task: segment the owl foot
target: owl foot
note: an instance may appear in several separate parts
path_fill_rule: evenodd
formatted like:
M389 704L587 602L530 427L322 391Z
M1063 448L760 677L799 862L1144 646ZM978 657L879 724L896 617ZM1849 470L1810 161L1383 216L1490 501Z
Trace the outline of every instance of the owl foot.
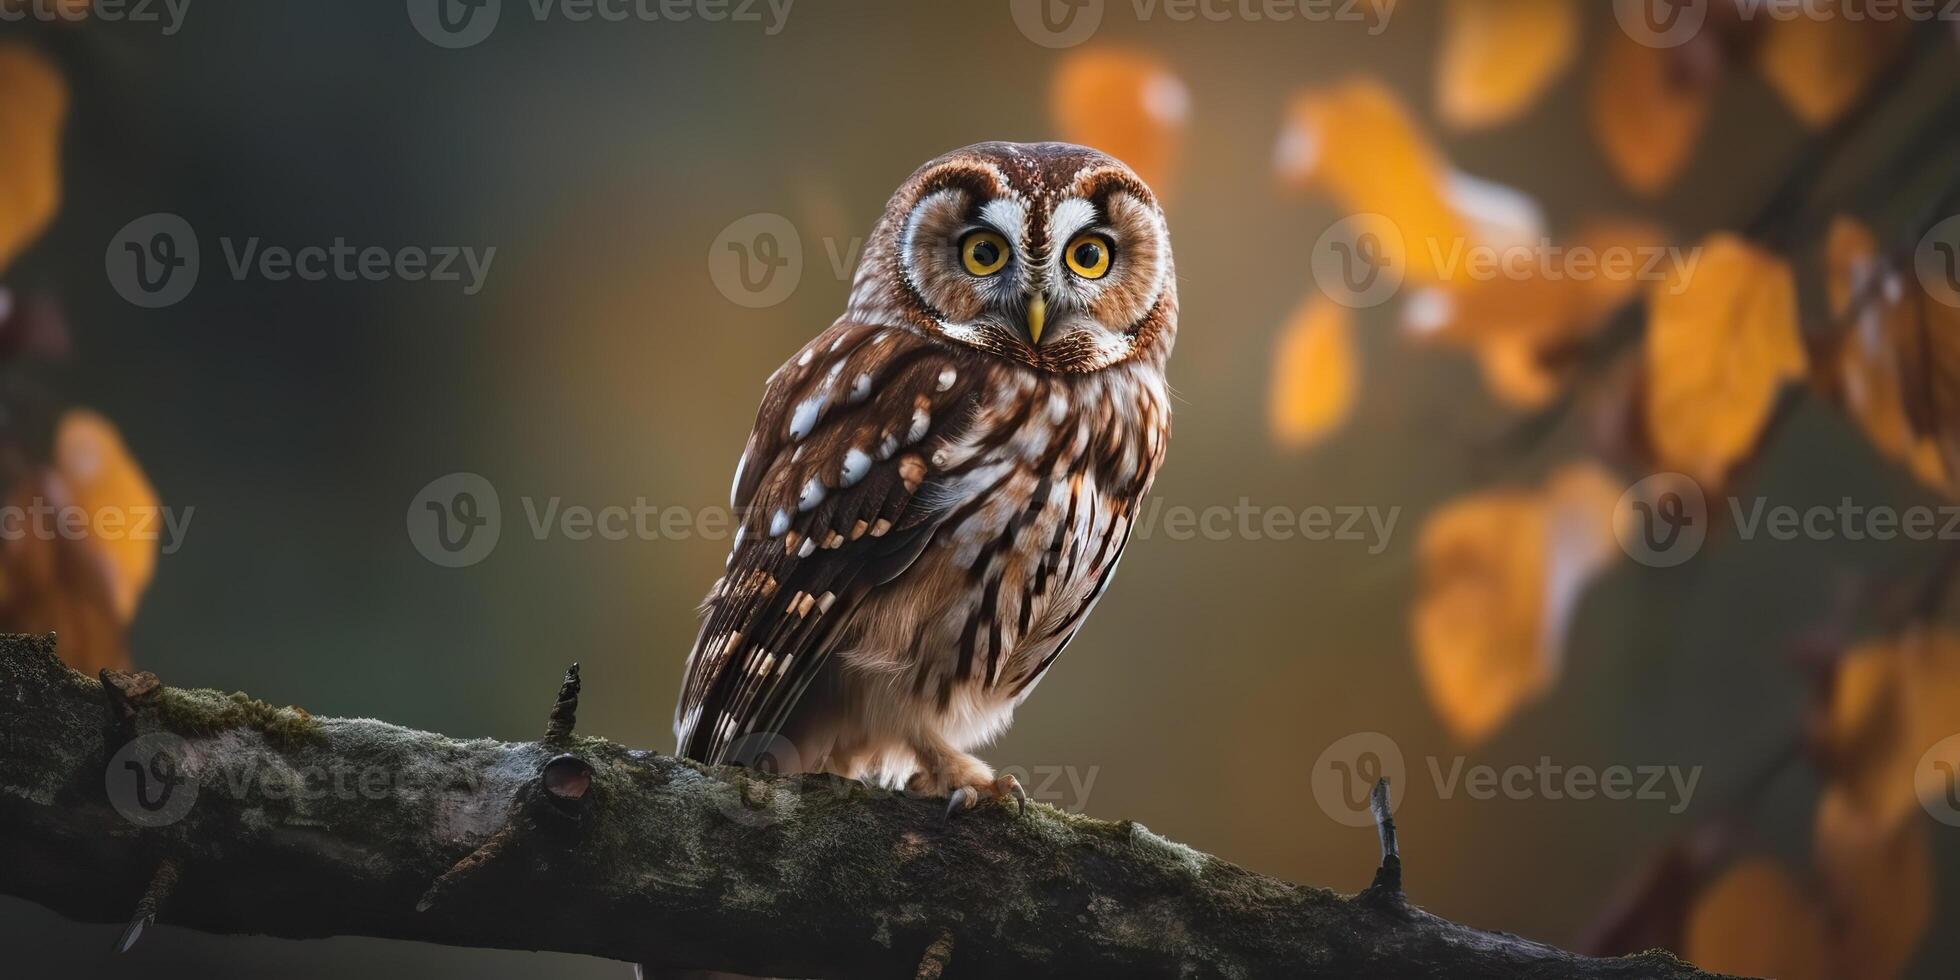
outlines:
M955 787L950 794L944 818L950 820L956 813L976 806L982 798L1001 800L1011 797L1016 801L1019 814L1025 814L1027 806L1027 795L1015 777L1010 774L1002 774L990 782L975 783Z

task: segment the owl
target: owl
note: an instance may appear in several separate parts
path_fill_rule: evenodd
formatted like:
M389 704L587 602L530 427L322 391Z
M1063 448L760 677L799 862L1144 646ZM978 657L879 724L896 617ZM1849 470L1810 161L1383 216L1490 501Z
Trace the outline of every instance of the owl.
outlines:
M681 754L700 761L830 773L946 800L948 817L983 800L1026 799L1020 786L970 753L1001 734L1105 593L1166 450L1171 415L1165 375L1179 312L1165 215L1150 188L1120 160L1074 144L989 142L960 149L923 165L892 197L867 241L844 314L771 375L730 492L740 523L723 575L704 600L702 626L688 659L674 724Z

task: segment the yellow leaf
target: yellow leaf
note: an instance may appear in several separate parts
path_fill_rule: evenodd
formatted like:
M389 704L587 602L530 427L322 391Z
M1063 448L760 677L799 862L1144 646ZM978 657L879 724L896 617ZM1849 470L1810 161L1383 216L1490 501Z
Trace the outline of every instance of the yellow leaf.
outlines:
M1811 6L1794 17L1771 17L1757 54L1759 69L1797 117L1812 128L1828 124L1852 104L1874 76L1897 55L1912 21L1907 18L1847 17L1838 0L1825 0L1824 4Z
M1927 389L1938 380L1927 373L1939 362L1928 363L1926 344L1942 349L1960 347L1950 336L1924 330L1930 298L1906 285L1905 274L1889 264L1872 232L1854 218L1840 217L1834 221L1826 241L1826 294L1834 328L1841 331L1835 354L1837 399L1883 455L1900 463L1929 487L1952 494L1952 485L1936 434L1920 432L1909 406L1909 398L1932 406L1940 391Z
M1655 48L1642 44L1623 31L1609 31L1589 89L1589 117L1595 137L1621 180L1636 191L1654 195L1671 184L1691 155L1706 120L1710 102L1709 88L1682 71L1676 60L1678 49Z
M1275 439L1282 445L1294 449L1309 447L1340 427L1353 409L1361 378L1351 309L1317 292L1296 312L1279 335L1274 355L1270 402L1270 422Z
M1482 128L1514 120L1535 102L1572 60L1579 32L1577 11L1571 0L1450 0L1445 8L1445 35L1436 80L1436 97L1440 115L1448 125L1464 129Z
M1464 222L1447 197L1453 171L1389 89L1372 79L1359 79L1303 93L1292 99L1275 158L1279 175L1290 187L1328 194L1350 215L1374 217L1369 222L1384 241L1382 264L1401 264L1412 279L1434 282L1440 278L1438 254L1467 239Z
M1660 463L1712 486L1722 486L1732 466L1753 450L1785 382L1804 376L1806 356L1798 325L1793 277L1786 263L1729 234L1717 234L1704 241L1698 266L1691 272L1676 271L1651 291L1646 347L1646 425Z
M1524 339L1500 335L1485 342L1477 348L1477 359L1487 390L1501 402L1514 408L1530 410L1545 407L1556 397L1562 386L1562 380L1544 365L1537 349Z
M1910 962L1930 922L1933 902L1932 861L1926 820L1908 820L1889 827L1869 821L1840 795L1828 791L1819 802L1814 838L1816 862L1828 901L1836 976L1848 980L1895 980Z
M1937 812L1960 812L1960 737L1960 691L1960 634L1944 628L1920 628L1906 635L1901 647L1900 689L1904 700L1904 741L1901 767L1911 771L1918 799Z
M157 495L112 423L96 413L79 410L66 413L58 424L54 445L54 468L72 503L88 520L86 543L99 558L116 614L124 624L132 620L139 600L154 574L161 531Z
M1833 674L1830 694L1817 735L1821 766L1839 806L1854 810L1865 823L1890 828L1918 814L1913 786L1918 750L1910 750L1901 683L1903 665L1899 641L1889 638L1863 644L1841 656Z
M1816 903L1781 865L1768 858L1751 858L1731 866L1696 898L1686 925L1685 950L1687 959L1702 969L1716 973L1787 980L1829 980L1825 920Z
M31 49L18 43L0 43L0 160L6 161L0 168L0 271L10 264L22 248L40 234L57 210L60 193L59 143L69 90L53 66Z
M54 532L53 524L43 521L38 529L16 536L0 548L0 628L8 632L58 633L58 653L69 666L91 675L103 668L127 669L130 665L124 622L117 614L102 556L89 547L87 540ZM22 479L6 502L17 512L29 514L73 505L63 480L45 469Z
M1160 60L1145 53L1115 48L1087 48L1068 54L1054 75L1050 93L1050 113L1064 140L1099 149L1124 161L1162 195L1174 184L1181 143L1190 112L1190 95L1184 83Z
M1444 505L1427 519L1417 545L1422 584L1411 619L1412 641L1424 687L1441 720L1459 739L1474 743L1486 737L1512 713L1551 689L1562 667L1564 635L1571 615L1590 581L1606 566L1613 552L1612 511L1623 487L1595 464L1584 463L1562 468L1538 490L1503 489L1485 492Z

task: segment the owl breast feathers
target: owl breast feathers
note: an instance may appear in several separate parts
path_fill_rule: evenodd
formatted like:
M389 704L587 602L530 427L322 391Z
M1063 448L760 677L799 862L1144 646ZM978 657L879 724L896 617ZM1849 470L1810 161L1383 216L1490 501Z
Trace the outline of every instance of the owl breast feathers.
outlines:
M954 808L1020 790L966 752L997 735L1081 626L1110 580L1167 446L1170 416L1164 370L1174 338L1177 308L1170 250L1161 211L1149 189L1119 161L1075 145L994 143L959 150L921 167L894 196L868 242L846 312L771 377L734 481L731 500L742 521L723 576L709 592L675 716L681 753L697 759L836 773L953 797Z

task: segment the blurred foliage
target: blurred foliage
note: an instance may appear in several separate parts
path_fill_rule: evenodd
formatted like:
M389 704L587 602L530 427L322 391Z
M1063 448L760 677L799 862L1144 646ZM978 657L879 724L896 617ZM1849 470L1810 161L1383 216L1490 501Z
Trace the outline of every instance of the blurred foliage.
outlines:
M0 382L0 480L5 480L4 512L0 512L0 631L58 633L60 654L74 667L88 672L131 665L126 633L155 570L159 540L148 532L136 533L135 522L155 519L157 495L111 421L85 409L49 410L41 392L15 376ZM0 45L0 160L0 271L52 221L60 196L60 139L68 100L67 87L51 62L22 44ZM0 361L66 356L69 346L59 310L49 301L20 299L0 284Z
M1883 455L1949 498L1960 457L1960 309L1931 299L1914 278L1909 250L1929 228L1903 227L1892 251L1861 220L1839 212L1828 227L1795 219L1788 195L1774 197L1765 220L1683 244L1644 215L1593 215L1556 234L1529 193L1462 173L1388 80L1360 77L1296 92L1280 125L1274 167L1284 189L1329 201L1349 220L1348 241L1378 241L1377 265L1404 274L1395 316L1408 342L1472 355L1496 401L1527 413L1526 433L1582 409L1592 415L1598 458L1564 461L1538 486L1500 485L1442 504L1423 521L1409 631L1418 672L1438 719L1465 744L1485 741L1522 707L1554 694L1565 662L1564 630L1589 585L1622 557L1623 490L1648 474L1683 473L1711 494L1738 486L1769 447L1790 401L1807 392L1841 408ZM1791 657L1819 692L1810 724L1791 736L1790 758L1808 759L1821 778L1808 868L1794 869L1749 847L1747 800L1665 851L1594 931L1603 952L1630 951L1634 937L1663 942L1716 971L1807 980L1881 980L1901 975L1932 919L1932 859L1922 803L1952 790L1929 773L1960 771L1960 758L1928 759L1960 723L1960 637L1930 625L1952 574L1951 560L1929 573L1922 598L1852 648ZM1435 115L1454 132L1486 131L1521 118L1583 60L1590 134L1611 171L1639 199L1668 191L1692 160L1732 73L1753 68L1829 155L1844 144L1833 131L1906 58L1954 56L1951 36L1915 49L1909 20L1850 17L1833 1L1787 19L1752 17L1730 0L1710 5L1706 26L1679 46L1650 46L1607 24L1589 41L1577 0L1448 0L1433 74ZM1363 383L1352 300L1319 289L1305 299L1274 337L1269 427L1279 447L1302 452L1338 433ZM1598 253L1679 248L1696 259L1661 276L1549 274L1543 266L1477 277L1449 249L1527 250L1561 246ZM1806 322L1799 283L1821 282L1828 316ZM1073 55L1058 77L1071 78L1105 56L1092 50ZM1134 137L1105 149L1166 154Z

